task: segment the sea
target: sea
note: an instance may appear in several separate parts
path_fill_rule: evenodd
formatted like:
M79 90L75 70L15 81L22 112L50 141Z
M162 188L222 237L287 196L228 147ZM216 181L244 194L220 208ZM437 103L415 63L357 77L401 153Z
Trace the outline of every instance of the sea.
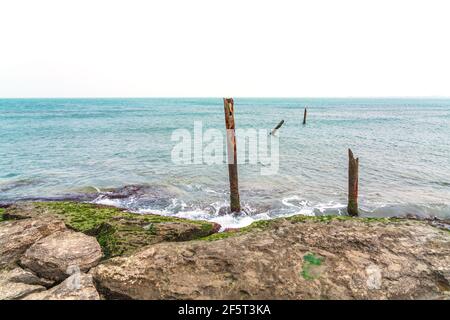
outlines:
M207 164L202 157L208 146L207 131L225 134L223 99L207 98L0 99L0 205L22 200L76 200L118 206L139 214L158 214L214 221L226 228L245 226L256 220L296 215L346 215L348 176L348 148L359 158L359 206L361 215L374 217L411 216L450 219L450 98L234 98L235 128L258 132L258 153L263 135L268 144L267 154L276 155L277 166L259 161L238 163L239 187L242 212L229 213L229 184L225 137L222 150L213 154L223 156L223 161ZM188 155L186 163L174 160L174 150L180 142L179 132L190 135L191 141L185 142L201 153ZM283 125L274 135L274 143L268 133L283 119ZM307 108L307 122L303 125L304 108ZM262 174L264 168L272 168L270 174Z

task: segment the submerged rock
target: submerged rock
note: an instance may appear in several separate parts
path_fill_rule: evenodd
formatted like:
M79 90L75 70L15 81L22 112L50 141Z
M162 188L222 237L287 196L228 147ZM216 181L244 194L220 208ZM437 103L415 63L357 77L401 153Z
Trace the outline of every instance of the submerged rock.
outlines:
M78 273L72 275L60 284L48 290L28 295L23 300L100 300L100 297L93 283L92 276L87 274L82 273Z
M91 268L97 265L102 257L102 252L100 246L95 238L82 233L66 230L68 231L60 231L38 241L29 248L21 259L19 264L31 270L41 277L57 281L63 280L69 276L71 272L76 271L86 272Z
M65 225L62 221L52 218L42 218L40 219L26 219L14 221L3 221L0 225L0 268L16 263L27 249L38 240L47 236L55 232L66 229Z
M141 197L146 195L155 198L163 198L164 194L163 190L161 190L152 186L146 185L129 185L121 187L112 189L103 194L108 196L109 199L124 199L132 197Z
M450 289L450 233L433 227L423 222L402 220L319 217L318 218L295 217L258 222L249 227L230 233L218 233L199 241L175 243L161 243L149 246L129 256L110 259L91 270L98 289L108 298L153 299L417 299L440 298L446 295Z

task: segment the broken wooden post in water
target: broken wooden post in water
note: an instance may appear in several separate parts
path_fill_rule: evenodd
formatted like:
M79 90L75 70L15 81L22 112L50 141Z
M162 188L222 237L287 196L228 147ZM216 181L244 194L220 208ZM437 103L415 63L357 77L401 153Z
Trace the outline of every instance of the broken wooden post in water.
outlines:
M230 190L230 206L231 212L241 212L238 184L237 156L236 138L235 131L234 108L234 102L232 98L224 98L224 103L225 123L227 131L227 143L228 165L229 176Z
M304 126L306 124L307 110L306 106L304 109L304 113L303 124Z
M269 135L274 135L279 128L284 124L284 120L281 120L275 128L271 131Z
M359 158L354 159L353 152L348 148L349 161L348 176L348 204L347 211L349 215L354 216L358 216L358 174Z

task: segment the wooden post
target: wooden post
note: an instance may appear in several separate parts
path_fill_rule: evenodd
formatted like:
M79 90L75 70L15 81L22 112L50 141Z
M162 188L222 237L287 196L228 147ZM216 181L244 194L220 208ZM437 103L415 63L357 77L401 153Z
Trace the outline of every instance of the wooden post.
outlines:
M304 113L303 124L304 126L306 124L307 110L306 106L304 109Z
M274 135L279 128L282 128L280 127L284 124L284 120L281 120L275 128L271 131L269 135Z
M348 149L349 160L348 177L348 205L347 210L349 215L354 216L358 216L358 174L359 158L355 159L351 150L352 149Z
M227 131L227 142L228 164L229 177L230 191L230 206L231 212L241 212L238 184L237 156L237 152L235 131L234 108L234 102L232 98L223 98L224 103L225 123Z

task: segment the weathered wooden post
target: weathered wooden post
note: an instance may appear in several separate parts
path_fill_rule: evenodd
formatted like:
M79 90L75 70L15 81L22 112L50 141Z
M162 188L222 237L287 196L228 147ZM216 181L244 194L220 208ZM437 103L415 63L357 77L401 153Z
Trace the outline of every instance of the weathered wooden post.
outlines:
M306 106L304 109L304 113L303 124L304 126L306 124L307 110Z
M274 135L277 131L284 123L284 119L283 121L282 119L274 129L273 128L269 135Z
M230 206L231 212L241 212L238 184L237 156L236 138L235 131L234 108L234 102L232 98L224 98L224 104L225 122L227 133L227 143L228 165L229 176L230 190Z
M347 211L349 215L354 216L358 216L358 174L359 158L355 159L352 150L348 149L349 160L348 177L348 204Z

